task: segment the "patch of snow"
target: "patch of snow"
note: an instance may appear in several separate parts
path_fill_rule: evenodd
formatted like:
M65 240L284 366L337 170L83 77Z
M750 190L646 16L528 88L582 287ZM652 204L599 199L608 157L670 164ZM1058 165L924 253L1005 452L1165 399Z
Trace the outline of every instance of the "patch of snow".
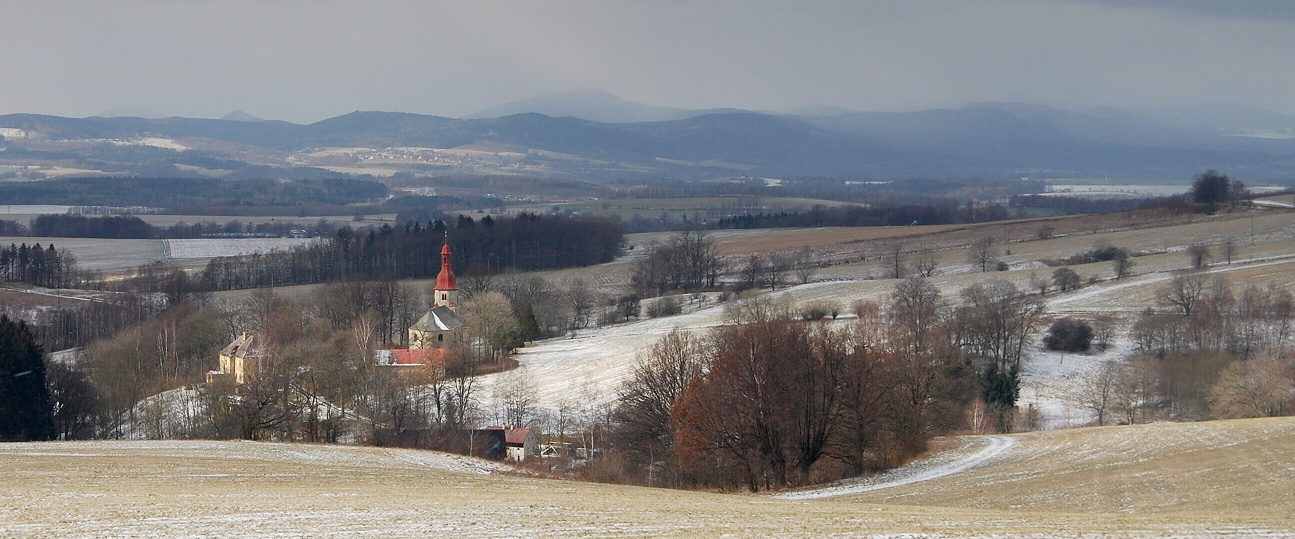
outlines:
M203 238L199 239L164 239L169 259L195 259L242 255L257 253L267 253L274 250L284 250L316 241L312 238Z

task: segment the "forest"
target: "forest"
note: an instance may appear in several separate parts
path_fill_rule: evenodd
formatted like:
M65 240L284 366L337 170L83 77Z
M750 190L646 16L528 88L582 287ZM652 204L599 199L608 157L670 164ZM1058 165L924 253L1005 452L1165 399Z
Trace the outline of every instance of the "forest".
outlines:
M287 251L251 256L214 258L202 273L202 282L213 291L327 282L341 279L387 276L401 279L434 277L439 268L440 247L447 240L452 245L456 263L465 268L480 265L485 272L496 273L509 269L524 271L584 266L612 261L621 251L622 237L618 224L612 220L521 214L515 217L483 217L479 222L464 214L450 224L438 219L426 224L413 223L398 229L388 225L362 233L345 227L326 241L300 246Z

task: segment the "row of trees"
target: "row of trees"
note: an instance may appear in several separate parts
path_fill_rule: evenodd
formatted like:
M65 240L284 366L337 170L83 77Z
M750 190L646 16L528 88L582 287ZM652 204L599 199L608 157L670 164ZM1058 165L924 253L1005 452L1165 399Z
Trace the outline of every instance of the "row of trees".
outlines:
M57 288L67 286L76 270L76 259L68 250L58 250L53 244L43 247L38 243L30 246L24 243L20 245L11 244L8 248L0 248L0 282L22 282L52 288Z
M1004 206L998 205L977 208L974 204L963 206L959 200L951 198L927 205L897 205L849 206L833 208L818 205L806 212L777 212L748 214L721 218L715 224L715 228L753 229L760 228L846 226L897 226L964 223L997 221L1012 218L1013 214Z
M463 268L479 264L496 273L508 268L526 271L584 266L611 261L620 251L622 236L615 222L604 219L583 219L523 214L513 218L483 218L480 223L461 215L451 231L447 223L437 220L427 225L411 224L399 230L386 225L376 230L360 231L344 228L327 241L311 243L283 252L216 258L210 261L203 273L203 280L213 291L326 282L336 280L386 276L400 279L433 277L439 269L440 248L447 236L452 243L456 264Z

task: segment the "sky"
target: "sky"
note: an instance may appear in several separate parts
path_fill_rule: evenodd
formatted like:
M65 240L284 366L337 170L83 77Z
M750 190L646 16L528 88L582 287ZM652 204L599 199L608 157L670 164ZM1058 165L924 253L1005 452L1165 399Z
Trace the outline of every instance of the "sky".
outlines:
M461 117L493 105L552 91L600 89L637 103L693 109L729 107L774 111L827 105L863 111L898 111L954 107L982 101L1024 101L1067 106L1131 106L1231 102L1258 106L1295 117L1295 3L1284 0L911 0L897 1L831 0L368 0L0 0L0 113L36 113L80 118L123 107L141 107L166 115L215 119L237 109L262 118L309 123L358 110L379 110Z

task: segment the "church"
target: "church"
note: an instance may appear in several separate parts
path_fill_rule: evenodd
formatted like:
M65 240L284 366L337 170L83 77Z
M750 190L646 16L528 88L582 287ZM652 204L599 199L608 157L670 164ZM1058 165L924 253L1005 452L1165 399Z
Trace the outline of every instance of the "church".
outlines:
M372 356L377 367L411 375L424 370L418 367L444 368L446 350L461 338L460 332L464 325L457 314L459 289L452 268L452 251L447 237L441 251L441 268L436 280L432 308L408 329L408 349L376 349ZM247 383L255 377L263 362L271 360L268 350L256 338L255 333L243 333L220 352L218 370L209 371L206 376L208 384L221 380L230 380L235 386Z
M458 289L455 276L452 269L452 252L447 238L441 252L441 268L435 284L432 308L408 329L408 349L375 350L375 359L377 366L395 368L415 366L438 365L443 366L446 349L458 340L459 332L464 324L457 315Z

